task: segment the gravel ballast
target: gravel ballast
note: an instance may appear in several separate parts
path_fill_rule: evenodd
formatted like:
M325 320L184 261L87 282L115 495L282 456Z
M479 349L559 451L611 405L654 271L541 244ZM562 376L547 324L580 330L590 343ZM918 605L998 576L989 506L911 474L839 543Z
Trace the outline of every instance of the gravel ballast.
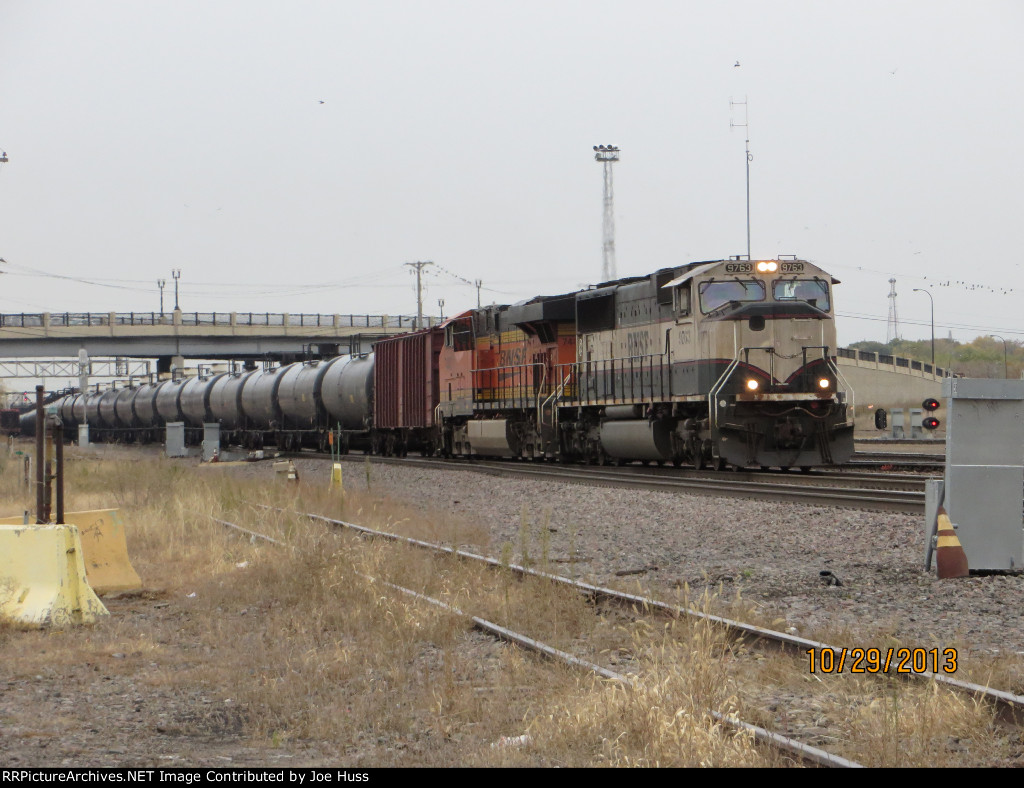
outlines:
M975 654L1002 655L1022 664L1024 652L1024 577L999 575L940 581L923 570L923 516L697 495L634 490L506 478L460 470L373 463L371 473L372 494L480 526L489 537L489 543L472 546L497 558L504 552L520 560L524 529L528 533L531 558L540 559L545 528L551 571L593 583L637 590L671 601L686 582L693 598L709 588L727 602L739 595L754 606L762 622L841 646L884 645L894 639L906 647L971 649ZM359 464L345 462L345 488L366 492L366 473ZM297 460L303 479L329 475L329 462Z

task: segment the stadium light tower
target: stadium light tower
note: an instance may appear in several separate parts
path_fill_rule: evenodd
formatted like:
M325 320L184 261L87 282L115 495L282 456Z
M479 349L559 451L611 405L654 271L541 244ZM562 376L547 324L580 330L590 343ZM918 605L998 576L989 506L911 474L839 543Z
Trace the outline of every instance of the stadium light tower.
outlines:
M603 164L603 250L602 281L609 281L616 278L615 246L614 235L613 187L612 164L619 161L620 148L610 145L592 146L595 153L595 160Z

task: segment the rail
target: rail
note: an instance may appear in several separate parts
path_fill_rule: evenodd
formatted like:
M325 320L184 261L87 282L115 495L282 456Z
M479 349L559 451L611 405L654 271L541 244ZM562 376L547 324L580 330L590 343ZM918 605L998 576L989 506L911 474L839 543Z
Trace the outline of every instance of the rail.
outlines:
M51 328L125 326L250 326L400 328L407 327L413 331L417 321L416 316L401 315L276 313L262 312L179 312L154 312L14 313L0 314L0 328ZM440 318L424 316L423 327L440 325Z

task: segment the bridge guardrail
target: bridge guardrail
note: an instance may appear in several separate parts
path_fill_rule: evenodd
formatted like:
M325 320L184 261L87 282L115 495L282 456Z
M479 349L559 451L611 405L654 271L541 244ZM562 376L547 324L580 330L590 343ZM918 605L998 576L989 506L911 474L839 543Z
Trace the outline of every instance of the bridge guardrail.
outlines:
M893 369L909 369L942 377L955 374L940 367L934 366L934 374L932 364L900 357L868 351L845 348L838 348L837 357L895 367Z
M200 326L251 326L401 328L412 329L416 321L416 316L403 315L275 313L243 312L180 312L177 321L174 312L141 312L63 313L52 312L48 313L20 313L0 314L0 328L10 327L25 328L82 327L120 325L155 326L163 325ZM424 327L438 325L440 318L424 316Z

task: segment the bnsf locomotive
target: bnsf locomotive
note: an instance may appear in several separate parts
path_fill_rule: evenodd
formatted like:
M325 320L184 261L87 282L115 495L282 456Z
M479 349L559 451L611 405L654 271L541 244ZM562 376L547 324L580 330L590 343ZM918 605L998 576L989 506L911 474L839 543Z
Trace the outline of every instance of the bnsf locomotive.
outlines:
M832 298L833 278L814 264L793 258L758 261L738 258L665 268L647 276L622 279L582 291L467 311L436 327L376 342L373 354L289 365L273 370L165 382L118 392L72 397L55 404L68 423L87 421L94 433L122 439L151 439L165 422L182 421L194 432L205 422L220 422L223 437L252 447L271 442L284 449L326 445L328 432L336 430L344 446L359 445L376 454L403 454L411 448L447 456L492 456L618 464L635 461L709 466L804 468L845 462L853 452L853 402L835 364L836 334Z

